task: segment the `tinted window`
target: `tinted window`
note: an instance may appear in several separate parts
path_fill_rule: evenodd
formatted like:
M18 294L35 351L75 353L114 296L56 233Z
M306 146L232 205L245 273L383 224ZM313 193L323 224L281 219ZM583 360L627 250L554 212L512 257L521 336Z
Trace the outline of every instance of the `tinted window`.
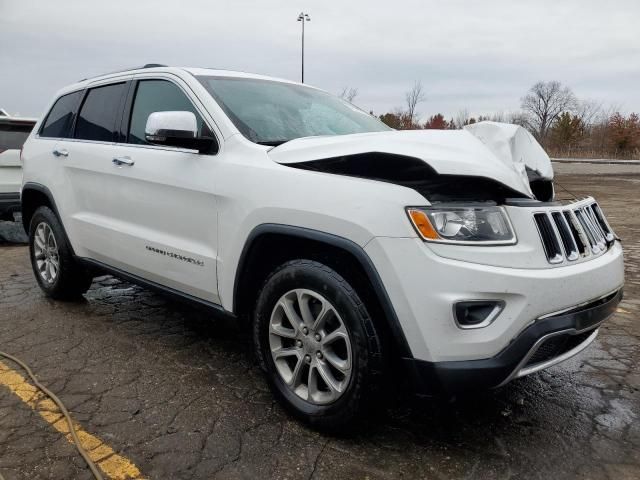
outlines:
M64 138L69 137L71 125L83 92L80 91L61 96L53 106L48 115L40 131L40 137Z
M149 144L145 139L145 129L147 120L150 114L154 112L169 111L186 111L193 112L196 116L198 124L198 132L200 136L213 136L189 99L177 86L170 82L162 80L145 80L139 82L131 114L128 142L138 144Z
M0 152L9 149L20 149L24 143L33 128L33 124L27 125L4 125L0 124Z
M103 141L117 141L117 128L119 128L120 110L122 97L125 91L125 83L117 84L94 88L89 90L80 110L75 130L75 138L88 140Z

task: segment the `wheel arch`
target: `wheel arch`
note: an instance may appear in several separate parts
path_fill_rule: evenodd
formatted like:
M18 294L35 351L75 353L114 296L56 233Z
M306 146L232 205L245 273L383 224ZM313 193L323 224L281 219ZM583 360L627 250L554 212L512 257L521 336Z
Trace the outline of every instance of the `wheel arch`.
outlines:
M23 185L21 196L22 224L28 236L30 235L30 225L34 212L41 206L45 206L51 209L58 219L60 223L65 240L69 246L73 255L76 256L73 247L70 241L60 214L51 191L45 186L41 184L33 182L28 182Z
M290 259L305 257L325 263L350 281L356 283L355 287L365 287L367 299L373 301L380 314L384 329L390 338L394 355L411 358L411 352L400 323L381 278L372 261L362 247L347 238L307 228L280 224L263 224L254 228L248 236L239 259L234 281L232 311L239 316L251 314L259 290L269 273L279 265Z
M21 196L21 202L22 220L23 226L28 235L29 231L29 226L33 215L38 207L43 206L49 207L56 215L60 220L60 216L55 201L51 192L47 187L41 184L33 182L28 182L23 185Z

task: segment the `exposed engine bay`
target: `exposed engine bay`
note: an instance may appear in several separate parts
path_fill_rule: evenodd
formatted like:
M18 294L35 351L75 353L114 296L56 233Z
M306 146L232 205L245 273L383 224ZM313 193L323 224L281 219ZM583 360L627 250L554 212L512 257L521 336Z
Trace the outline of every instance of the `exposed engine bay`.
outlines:
M427 164L416 158L376 152L372 152L314 161L292 165L298 168L335 174L351 176L392 183L414 189L432 203L458 201L494 201L498 203L504 203L505 198L527 198L525 195L489 178L483 177L446 174L439 174Z

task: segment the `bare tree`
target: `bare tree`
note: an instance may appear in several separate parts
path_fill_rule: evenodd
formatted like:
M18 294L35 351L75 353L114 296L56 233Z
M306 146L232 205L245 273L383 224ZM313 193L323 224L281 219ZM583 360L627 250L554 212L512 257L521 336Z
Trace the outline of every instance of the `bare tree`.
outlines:
M504 111L500 111L494 113L489 116L490 121L495 122L506 123L507 121L507 115Z
M539 82L532 86L528 94L521 99L521 107L527 115L530 127L540 140L545 140L549 129L555 120L565 111L574 111L577 105L577 101L571 89L567 87L563 87L561 83L557 81L551 81L547 82Z
M343 89L339 96L350 103L353 103L358 94L358 89L356 88L352 88L347 86L343 88Z
M426 95L422 83L419 81L415 81L413 86L411 90L405 93L405 98L407 109L406 113L408 117L413 124L417 124L417 113L416 109L418 104L422 102L426 99Z
M510 112L507 116L506 123L510 123L524 127L528 126L526 115L521 111Z
M468 109L464 108L457 112L453 120L454 121L454 125L456 129L462 129L468 122L469 117L469 113Z
M621 110L622 106L618 104L612 104L606 107L602 105L589 127L589 137L587 143L592 151L602 152L606 152L609 142L609 127L608 129L609 120L615 113Z
M575 109L575 116L580 119L585 126L589 126L598 121L602 114L603 110L602 103L592 100L577 101L577 105ZM609 118L610 115L606 117Z

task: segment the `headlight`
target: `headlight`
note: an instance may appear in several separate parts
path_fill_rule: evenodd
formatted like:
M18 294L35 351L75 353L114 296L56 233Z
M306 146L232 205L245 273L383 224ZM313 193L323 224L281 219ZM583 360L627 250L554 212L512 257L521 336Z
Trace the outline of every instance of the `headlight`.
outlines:
M428 241L446 243L455 243L493 245L512 244L516 242L516 238L508 217L503 208L496 206L459 206L452 207L437 206L433 207L410 207L406 209L412 223L422 238Z

